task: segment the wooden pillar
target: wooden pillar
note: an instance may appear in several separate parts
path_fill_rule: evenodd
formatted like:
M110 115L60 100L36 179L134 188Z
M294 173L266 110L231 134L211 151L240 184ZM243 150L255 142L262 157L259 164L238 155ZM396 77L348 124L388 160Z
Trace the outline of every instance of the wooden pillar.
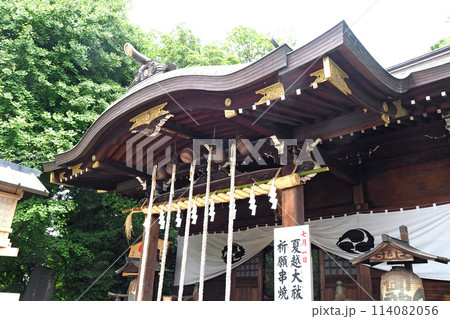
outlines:
M364 203L365 199L364 198L364 193L363 186L362 184L358 184L353 186L353 196L354 204L356 205Z
M282 226L285 227L296 226L304 224L305 217L304 204L304 185L297 186L285 189L282 190Z
M403 225L399 227L401 238L399 238L403 241L404 241L409 244L409 236L407 227L404 225ZM404 265L405 268L412 272L413 270L413 264L410 262L405 262Z
M325 275L324 256L324 251L323 249L319 249L319 257L320 277L320 284L321 300L324 301L326 300L326 288Z
M142 261L141 257L139 268L138 279L138 284L140 280L140 276L144 276L143 283L144 283L143 296L142 301L153 301L153 290L155 278L155 270L157 259L157 251L159 235L159 225L158 221L159 215L157 214L152 214L150 221L150 230L149 234L150 236L148 248L144 246L145 238L145 233L142 241L143 244L141 254L142 257L144 250L147 250L147 262L146 269L141 269ZM139 287L137 287L138 292Z
M361 265L363 264L358 264L357 267L357 281L361 287L365 289L364 290L359 287L358 289L360 298L360 300L373 300L371 297L373 293L372 292L371 272L371 268L367 266ZM367 294L369 292L370 296Z
M362 288L358 287L358 292L360 300L373 300L370 296L372 296L371 270L369 266L364 266L361 264L357 264L357 281ZM354 204L357 205L363 204L365 201L363 185L362 183L357 185L353 186L353 194ZM368 292L370 295L367 295Z

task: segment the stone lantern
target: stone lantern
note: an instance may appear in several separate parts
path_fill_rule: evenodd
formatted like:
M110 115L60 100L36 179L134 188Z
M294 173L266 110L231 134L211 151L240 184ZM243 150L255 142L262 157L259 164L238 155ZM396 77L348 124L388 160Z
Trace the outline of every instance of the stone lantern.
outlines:
M37 177L40 175L40 171L6 161L0 159L0 256L16 257L18 253L18 248L12 247L10 242L9 235L12 231L11 227L17 203L25 193L31 193L48 196L48 192L44 186Z

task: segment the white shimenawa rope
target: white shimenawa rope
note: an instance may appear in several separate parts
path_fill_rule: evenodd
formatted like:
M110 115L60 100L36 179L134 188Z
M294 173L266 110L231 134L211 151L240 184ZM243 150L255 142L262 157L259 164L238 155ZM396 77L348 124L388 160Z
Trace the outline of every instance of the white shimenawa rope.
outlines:
M206 254L207 240L208 230L209 208L209 203L211 171L212 149L207 145L205 145L209 152L208 154L207 167L207 179L205 200L204 213L202 243L201 259L200 272L199 286L198 301L203 301L204 283L205 272Z
M229 214L228 232L227 251L227 257L226 276L225 297L225 301L230 301L231 287L231 278L232 256L233 230L233 226L235 210L235 200L234 196L235 186L235 177L236 155L236 142L234 142L231 147L230 164L230 171L231 175L230 184L230 191Z
M160 273L159 280L157 299L157 301L161 301L162 297L163 283L165 271L165 266L167 255L168 246L169 228L170 230L171 212L172 202L174 195L175 174L176 172L176 163L173 164L172 170L171 183L169 199L165 230L164 239L163 252L162 256Z
M189 235L191 220L191 214L192 202L194 183L194 178L196 161L195 159L191 162L190 173L190 181L189 198L188 203L187 214L185 220L185 233L184 238L182 258L182 262L180 272L180 276L178 296L178 301L182 301L183 292L184 288L185 273L186 269L187 257Z
M148 203L148 210L146 218L144 223L145 229L144 238L144 242L142 246L142 257L141 255L142 260L139 271L139 275L138 292L136 300L141 302L143 299L144 280L147 273L147 268L146 270L148 255L148 248L150 236L150 229L152 206L156 184L156 172L157 166L155 165L153 169L151 188L150 195Z

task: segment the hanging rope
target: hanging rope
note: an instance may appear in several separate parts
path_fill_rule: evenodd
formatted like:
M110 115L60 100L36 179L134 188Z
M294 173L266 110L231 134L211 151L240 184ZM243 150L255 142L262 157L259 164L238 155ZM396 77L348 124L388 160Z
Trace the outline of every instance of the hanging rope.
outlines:
M192 201L194 184L195 164L196 160L194 158L191 163L190 172L190 181L189 198L186 217L185 222L185 231L183 249L182 258L182 262L180 272L180 278L178 296L178 301L182 301L184 286L185 275L187 258L188 244L189 235L191 220L191 215Z
M231 176L230 183L230 191L229 214L228 232L227 251L227 257L226 278L225 297L225 301L230 301L231 287L231 277L232 255L233 231L233 224L236 210L235 205L234 191L235 185L235 177L236 155L236 141L231 145L230 166L230 172Z
M163 250L160 273L158 291L157 297L157 301L161 301L162 297L163 283L165 271L165 267L167 255L168 245L168 241L170 225L171 217L171 210L172 202L174 195L175 174L176 172L176 163L174 163L172 169L172 173L170 191L169 199L168 208L166 219Z
M209 212L208 208L210 188L211 172L212 148L207 145L204 146L208 149L207 170L207 174L206 191L204 211L203 218L203 226L202 245L201 256L200 271L199 288L198 301L203 301L204 281L205 274L206 252L207 240L208 224Z
M144 224L145 229L144 230L144 242L142 246L143 249L141 257L142 259L140 267L139 275L138 292L136 300L141 302L143 299L144 280L146 275L147 267L148 252L148 248L150 236L150 230L151 214L147 213ZM151 189L150 193L149 202L150 206L153 202L154 197L154 193L156 186L156 172L157 166L155 165L153 169Z

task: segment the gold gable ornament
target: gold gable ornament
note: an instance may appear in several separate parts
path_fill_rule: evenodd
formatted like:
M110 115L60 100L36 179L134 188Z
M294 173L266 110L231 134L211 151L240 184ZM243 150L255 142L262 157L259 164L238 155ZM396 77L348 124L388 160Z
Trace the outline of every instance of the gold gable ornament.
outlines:
M382 107L382 111L385 113L382 113L381 117L384 122L388 124L390 123L390 119L388 114L386 113L389 111L388 106L386 102L383 102Z
M79 174L83 172L83 169L80 167L84 164L82 163L81 163L71 166L67 166L69 167L67 168L72 170L72 174L71 175L73 176ZM64 176L64 175L65 174L61 175Z
M282 83L278 82L260 90L254 92L257 94L262 94L263 96L259 101L255 103L255 105L259 105L264 104L271 100L275 100L285 95L284 87Z
M144 125L149 125L156 119L162 116L168 115L158 123L155 127L160 127L171 117L173 117L173 115L169 113L170 112L162 109L169 103L165 102L165 103L159 105L136 116L129 121L134 123L129 130L135 133L134 129ZM155 129L151 131L152 134ZM159 131L159 129L156 130Z
M317 87L317 84L323 82L328 81L332 84L343 93L346 95L351 95L352 93L350 89L344 80L349 78L347 74L328 56L323 58L323 68L310 74L310 76L316 77L316 80L310 84L310 87Z
M402 117L408 114L408 111L403 108L402 105L401 100L397 100L392 102L396 108L397 111L395 115L396 118Z

